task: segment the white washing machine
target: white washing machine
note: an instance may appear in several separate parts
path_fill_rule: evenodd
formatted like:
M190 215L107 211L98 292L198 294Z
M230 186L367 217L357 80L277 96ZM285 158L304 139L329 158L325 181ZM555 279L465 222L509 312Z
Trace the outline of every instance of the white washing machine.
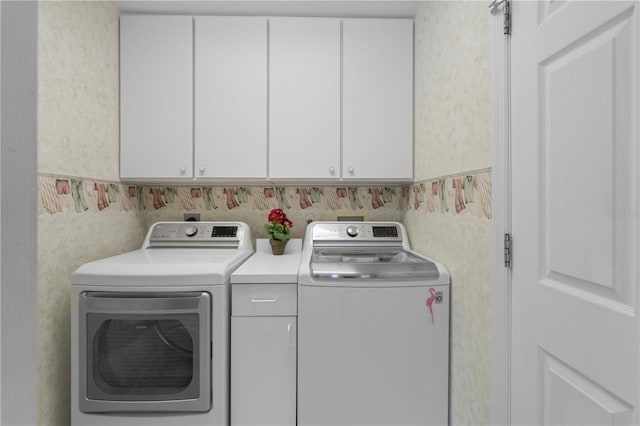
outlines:
M405 229L401 224L393 222L314 222L307 227L299 272L298 299L298 425L448 425L449 397L449 300L450 275L444 266L411 251Z
M158 222L150 228L141 249L83 265L72 274L71 298L71 425L199 425L220 426L229 424L229 378L230 274L253 253L250 229L244 222Z

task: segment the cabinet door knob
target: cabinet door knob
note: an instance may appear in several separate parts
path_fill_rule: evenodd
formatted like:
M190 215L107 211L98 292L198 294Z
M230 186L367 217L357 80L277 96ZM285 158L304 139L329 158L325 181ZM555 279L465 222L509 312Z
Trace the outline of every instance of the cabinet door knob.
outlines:
M349 167L348 170L349 173L353 173L354 171L354 167Z
M180 170L181 174L185 174L186 170L187 170L186 165L185 167L184 165L180 167Z
M205 166L200 166L199 169L200 173L203 174L204 174L205 170L206 170Z
M331 175L332 173L332 176L335 172L335 167L331 166L330 168L329 166L329 171Z

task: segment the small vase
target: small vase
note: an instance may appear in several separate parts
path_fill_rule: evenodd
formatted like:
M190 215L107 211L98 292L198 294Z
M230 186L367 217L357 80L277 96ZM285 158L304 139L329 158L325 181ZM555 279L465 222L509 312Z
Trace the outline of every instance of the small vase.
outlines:
M281 241L283 240L279 240L269 239L272 250L273 255L283 255L285 250L285 247L287 243L287 240Z

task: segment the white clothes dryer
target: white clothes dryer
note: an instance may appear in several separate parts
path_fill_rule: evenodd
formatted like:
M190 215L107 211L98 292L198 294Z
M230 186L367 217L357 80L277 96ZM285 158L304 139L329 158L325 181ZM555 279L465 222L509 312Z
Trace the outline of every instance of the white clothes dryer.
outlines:
M395 222L315 222L308 225L301 258L298 287L298 425L346 426L351 425L448 425L449 365L449 295L450 277L445 267L412 251L404 226Z
M71 425L205 425L221 426L229 424L229 380L230 274L253 253L250 229L244 222L158 222L150 228L141 249L83 265L73 273L71 295Z

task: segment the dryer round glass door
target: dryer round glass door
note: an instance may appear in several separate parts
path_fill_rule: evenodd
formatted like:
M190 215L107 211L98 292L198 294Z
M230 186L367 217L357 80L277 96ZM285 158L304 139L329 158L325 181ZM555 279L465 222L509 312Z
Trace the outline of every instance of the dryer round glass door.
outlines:
M80 398L80 409L84 412L155 411L207 411L211 408L210 363L210 294L205 292L148 294L85 292L80 295Z

